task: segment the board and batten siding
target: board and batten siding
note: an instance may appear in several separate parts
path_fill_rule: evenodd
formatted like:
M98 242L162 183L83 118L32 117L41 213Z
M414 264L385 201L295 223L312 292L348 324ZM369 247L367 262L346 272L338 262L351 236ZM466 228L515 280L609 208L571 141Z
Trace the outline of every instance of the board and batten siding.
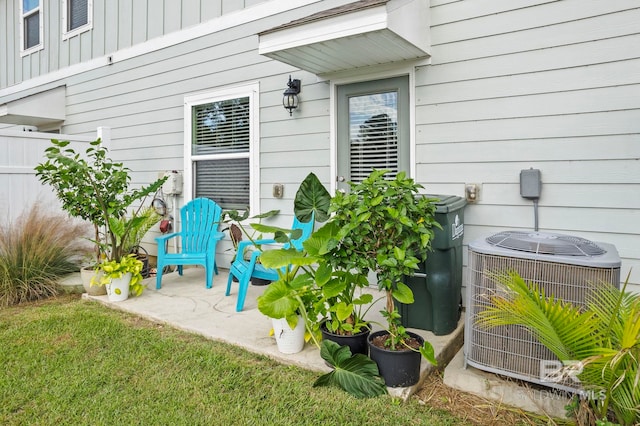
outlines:
M520 197L519 174L522 169L536 168L541 170L543 186L539 204L539 227L541 231L565 233L615 245L622 260L622 280L631 269L631 290L640 291L640 35L640 3L630 0L598 1L483 0L461 1L431 0L432 57L430 65L416 69L416 134L417 180L425 184L429 192L463 194L465 182L481 185L479 204L466 206L465 215L465 247L472 241L506 229L533 230L534 210L532 202Z
M211 20L217 17L250 7L267 0L162 0L142 1L120 0L93 0L93 29L63 40L62 33L61 0L40 0L43 7L43 49L23 57L20 56L20 42L19 25L20 13L19 0L0 0L0 89L76 64L98 58L149 40Z

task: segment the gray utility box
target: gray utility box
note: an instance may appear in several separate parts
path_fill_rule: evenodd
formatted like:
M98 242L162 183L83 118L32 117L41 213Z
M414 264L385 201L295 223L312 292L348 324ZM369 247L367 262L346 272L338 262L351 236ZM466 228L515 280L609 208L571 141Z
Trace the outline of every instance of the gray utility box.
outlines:
M437 198L435 218L443 229L435 229L435 233L431 252L427 253L427 260L421 263L420 268L415 275L406 277L404 281L411 289L414 295L414 303L409 305L398 303L398 308L401 315L402 326L432 331L436 335L447 335L456 329L460 316L462 306L461 299L462 273L462 244L464 233L464 209L467 200L459 196L443 195L425 195L430 198Z

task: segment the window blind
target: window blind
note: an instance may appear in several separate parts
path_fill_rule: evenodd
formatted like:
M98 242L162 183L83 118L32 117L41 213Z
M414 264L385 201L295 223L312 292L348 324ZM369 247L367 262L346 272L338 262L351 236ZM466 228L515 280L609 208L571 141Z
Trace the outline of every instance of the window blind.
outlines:
M80 27L88 23L88 0L67 0L68 25L67 32Z
M245 152L249 152L250 142L250 124L249 97L244 97L193 106L193 131L194 141L192 155L198 155Z
M249 96L196 105L192 106L192 156L195 180L194 185L196 197L209 197L225 209L245 210L250 204L250 163L249 158L250 152L251 132L250 101ZM215 155L224 155L224 158L217 159ZM229 154L233 154L233 158L229 158Z
M388 93L362 96L356 96L349 99L350 135L350 180L357 183L365 179L373 169L385 169L390 170L388 177L393 178L397 174L399 166L398 153L397 92Z
M250 204L249 195L250 191L249 158L239 158L241 159L207 160L197 161L194 166L195 184L195 197L209 197L225 209L245 210Z

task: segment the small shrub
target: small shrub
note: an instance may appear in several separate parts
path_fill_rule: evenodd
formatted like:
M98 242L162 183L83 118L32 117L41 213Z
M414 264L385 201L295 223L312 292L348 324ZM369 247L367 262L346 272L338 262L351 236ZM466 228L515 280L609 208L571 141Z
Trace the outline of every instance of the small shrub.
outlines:
M90 254L90 246L82 241L87 231L86 225L71 220L65 215L58 213L48 213L42 205L36 203L16 221L0 227L0 306L6 306L28 301L51 297L57 294L59 278L71 272L78 271L81 260Z

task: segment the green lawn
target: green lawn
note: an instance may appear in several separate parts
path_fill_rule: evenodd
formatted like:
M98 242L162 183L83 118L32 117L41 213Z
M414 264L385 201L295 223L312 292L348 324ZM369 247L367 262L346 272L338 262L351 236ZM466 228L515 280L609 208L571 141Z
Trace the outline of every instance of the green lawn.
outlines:
M51 301L1 309L0 317L0 424L5 425L37 424L42 425L200 425L445 425L462 423L450 414L432 409L415 401L400 403L390 397L358 400L337 389L311 387L319 373L279 364L265 357L252 354L235 347L154 323L77 298L62 297Z

